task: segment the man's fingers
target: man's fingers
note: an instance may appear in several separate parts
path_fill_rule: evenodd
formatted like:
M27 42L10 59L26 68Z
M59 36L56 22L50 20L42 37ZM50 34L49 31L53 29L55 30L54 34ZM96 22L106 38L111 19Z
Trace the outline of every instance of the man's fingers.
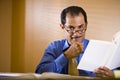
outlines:
M104 66L102 66L100 67L94 71L96 75L101 75L101 77L113 77L114 75L112 71L106 67Z
M104 72L108 72L112 71L108 68L104 66L100 66L102 67L99 67L99 69L104 71ZM106 73L106 74L107 74L108 73Z
M75 46L76 50L77 50L81 52L83 51L83 44L81 43L76 43Z

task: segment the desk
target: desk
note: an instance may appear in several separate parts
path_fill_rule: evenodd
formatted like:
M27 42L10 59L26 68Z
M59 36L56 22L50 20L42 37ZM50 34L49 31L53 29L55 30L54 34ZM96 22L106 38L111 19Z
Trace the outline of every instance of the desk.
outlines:
M23 80L30 79L38 79L42 80L40 79L45 80L92 80L90 79L98 80L102 78L93 77L81 76L73 76L61 74L54 73L48 72L47 72L42 74L28 73L0 73L0 79L25 79ZM110 79L110 80L114 80L115 78L114 79Z

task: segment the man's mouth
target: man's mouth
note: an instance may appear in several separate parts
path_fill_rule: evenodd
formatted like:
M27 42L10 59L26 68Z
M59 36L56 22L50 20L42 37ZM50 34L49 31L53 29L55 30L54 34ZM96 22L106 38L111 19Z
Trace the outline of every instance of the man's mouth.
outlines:
M76 39L82 37L80 36L73 36L72 39Z

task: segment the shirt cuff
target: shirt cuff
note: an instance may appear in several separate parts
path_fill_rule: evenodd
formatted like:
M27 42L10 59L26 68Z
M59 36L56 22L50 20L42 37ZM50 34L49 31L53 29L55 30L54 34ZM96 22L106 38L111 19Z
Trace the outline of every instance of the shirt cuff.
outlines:
M55 61L58 73L59 72L60 72L65 65L66 65L68 61L64 54L62 53Z

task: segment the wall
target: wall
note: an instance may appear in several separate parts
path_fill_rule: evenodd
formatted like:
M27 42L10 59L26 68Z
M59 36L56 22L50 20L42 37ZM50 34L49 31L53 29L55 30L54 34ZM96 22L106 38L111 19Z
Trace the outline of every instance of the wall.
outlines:
M25 36L25 25L24 27L25 23L24 25L25 21L25 0L12 0L12 31L11 35L12 33L11 40L11 72L24 72L24 45L25 39L23 38L25 38L24 34Z
M102 40L111 41L113 35L116 31L120 30L120 22L119 24L120 18L120 0L80 0L26 0L26 13L25 32L25 72L34 72L37 65L41 59L42 56L45 49L50 42L54 40L61 39L65 38L66 35L64 31L59 27L60 21L60 13L62 9L66 7L71 5L75 5L82 6L86 11L88 15L88 29L86 33L86 38L91 39L98 39Z
M25 16L24 18L25 12L25 6L24 8L25 4L25 0L0 0L0 72L24 72L24 24Z
M12 4L11 0L0 0L0 72L10 72L11 68L10 70L11 60L11 25L12 19L11 21L12 17Z

